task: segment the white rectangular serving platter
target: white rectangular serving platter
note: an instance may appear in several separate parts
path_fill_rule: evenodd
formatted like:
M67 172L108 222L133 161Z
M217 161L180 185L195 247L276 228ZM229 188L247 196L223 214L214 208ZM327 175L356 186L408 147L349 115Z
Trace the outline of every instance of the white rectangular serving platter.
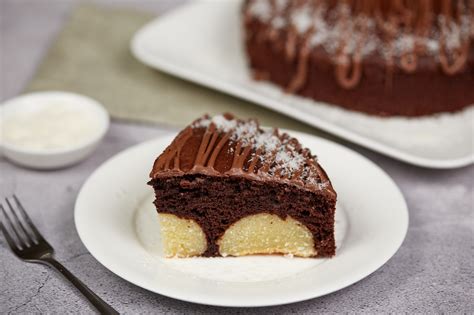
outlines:
M445 114L414 118L394 117L388 118L376 117L346 110L324 103L286 94L277 86L267 83L254 81L249 72L243 45L242 24L240 18L241 0L229 0L225 1L197 1L183 6L149 23L136 33L131 43L132 52L143 63L165 72L252 102L259 105L281 113L378 152L415 165L433 168L455 168L465 166L474 162L474 105L456 114Z

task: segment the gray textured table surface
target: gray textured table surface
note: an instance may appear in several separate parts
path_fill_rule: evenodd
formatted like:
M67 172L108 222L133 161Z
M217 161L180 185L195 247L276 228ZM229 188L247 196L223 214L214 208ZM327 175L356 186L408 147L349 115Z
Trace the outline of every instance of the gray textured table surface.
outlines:
M430 313L435 312L474 313L474 191L473 186L474 166L450 171L429 170L410 166L354 146L352 148L366 156L385 169L400 187L408 203L410 214L410 226L405 242L393 258L379 270L360 282L338 292L313 300L279 307L252 309L228 309L191 304L156 295L122 280L100 265L86 250L79 239L73 221L73 204L83 182L100 163L126 147L165 133L165 128L113 123L104 143L91 158L72 168L51 172L41 172L22 169L0 159L0 197L15 192L20 196L40 229L57 250L57 257L75 274L122 313L276 313L355 312L359 313L404 312ZM1 72L0 99L4 100L20 93L56 33L77 1L43 0L0 0L1 49L0 60ZM42 266L23 263L13 256L7 248L4 239L0 236L0 314L47 313L90 313L94 311L75 290L51 270ZM103 1L117 5L141 8L160 13L175 5L175 1Z

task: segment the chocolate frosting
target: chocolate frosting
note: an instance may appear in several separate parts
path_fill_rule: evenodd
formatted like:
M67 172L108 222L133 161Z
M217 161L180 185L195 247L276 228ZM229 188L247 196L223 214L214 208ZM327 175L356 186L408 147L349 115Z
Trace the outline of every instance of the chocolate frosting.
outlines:
M331 57L334 67L334 74L340 86L346 89L351 89L357 86L363 76L362 66L365 60L375 57L384 59L387 76L386 83L390 87L392 74L396 66L407 74L416 71L420 57L428 57L434 60L445 75L454 75L466 70L471 40L474 38L474 0L416 0L410 1L394 0L247 0L244 9L244 23L251 23L254 18L266 24L267 30L260 40L276 43L280 40L279 34L285 34L284 45L287 59L297 62L297 71L287 87L288 92L296 92L304 86L308 75L308 60L313 50L323 47Z
M256 120L242 120L234 118L230 113L213 117L205 116L196 120L182 131L156 160L150 175L152 179L193 174L220 177L239 177L259 181L272 181L296 186L309 191L324 191L335 197L335 193L326 174L317 162L317 158L311 154L310 150L302 147L298 141L285 133L281 133L276 129L263 130Z

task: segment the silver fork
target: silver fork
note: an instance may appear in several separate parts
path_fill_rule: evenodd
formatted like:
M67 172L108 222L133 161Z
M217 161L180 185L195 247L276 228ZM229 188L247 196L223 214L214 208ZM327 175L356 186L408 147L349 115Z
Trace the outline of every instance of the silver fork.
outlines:
M54 253L54 249L42 236L38 231L24 209L17 197L13 195L13 203L7 197L5 200L10 212L7 216L7 210L0 204L3 220L0 219L0 228L4 235L11 249L17 257L27 262L38 263L44 264L56 269L80 291L96 308L101 314L120 314L93 292L53 257Z

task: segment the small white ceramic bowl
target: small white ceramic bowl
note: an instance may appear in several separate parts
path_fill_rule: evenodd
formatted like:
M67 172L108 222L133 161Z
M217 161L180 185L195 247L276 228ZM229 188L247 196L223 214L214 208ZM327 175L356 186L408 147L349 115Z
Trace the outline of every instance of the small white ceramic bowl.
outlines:
M36 169L54 169L61 168L72 165L81 161L90 155L96 148L108 130L110 122L109 115L102 105L96 101L88 97L68 92L50 91L46 92L39 92L23 95L9 100L0 105L0 121L8 119L9 116L15 113L27 113L36 110L41 106L47 106L53 103L57 106L68 106L71 108L87 111L97 117L99 122L99 127L91 134L89 138L77 144L72 143L66 148L62 149L32 149L10 143L2 138L2 134L0 131L0 147L4 156L13 162L20 165Z

